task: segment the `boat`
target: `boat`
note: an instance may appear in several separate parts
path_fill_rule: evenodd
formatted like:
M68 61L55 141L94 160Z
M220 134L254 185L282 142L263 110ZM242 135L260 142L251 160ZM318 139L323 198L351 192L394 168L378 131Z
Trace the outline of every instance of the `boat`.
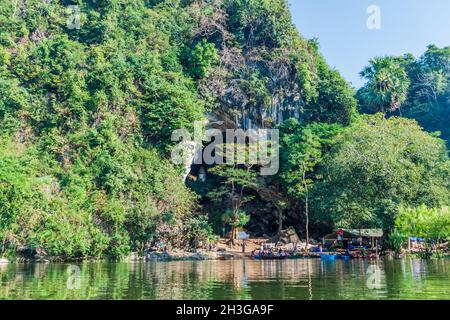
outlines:
M335 260L336 256L336 254L332 254L320 253L320 256L322 260Z
M286 255L287 256L271 256L255 255L257 256L253 256L252 259L257 260L282 260L287 259L290 257Z

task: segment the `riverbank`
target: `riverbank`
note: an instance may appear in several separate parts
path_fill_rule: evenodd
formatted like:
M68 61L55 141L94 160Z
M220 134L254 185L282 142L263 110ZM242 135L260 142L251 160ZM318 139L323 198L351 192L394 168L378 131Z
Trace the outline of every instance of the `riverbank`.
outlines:
M175 261L220 260L236 260L250 258L252 251L260 249L261 245L269 240L265 238L251 239L245 240L245 245L243 249L243 240L236 240L232 245L228 239L221 238L212 248L204 249L198 249L186 250L174 248L164 251L155 249L150 251L142 252L134 252L120 260L123 261ZM107 261L111 260L107 258L91 257L70 258L59 256L50 256L40 253L23 255L18 254L14 257L9 257L9 262L6 258L4 263L58 263L89 261ZM288 250L288 246L281 246L279 247ZM311 253L312 258L317 256ZM301 244L299 250L305 245Z
M155 251L144 254L140 254L135 252L124 258L119 260L113 260L106 258L97 258L87 257L74 259L74 258L69 259L61 257L51 257L29 258L20 257L0 260L0 265L5 265L13 263L42 263L46 264L51 263L68 263L72 262L76 263L83 262L111 262L115 261L119 262L156 261L195 261L218 260L238 260L251 259L251 254L247 252L246 253L234 251L203 251L191 252L178 250L161 252ZM306 259L311 258L315 259L320 258L320 253L302 252L298 252L297 254L289 256L287 259ZM400 257L395 259L392 254L388 254L379 258L381 259L396 260L400 260L406 258L420 258L413 254L404 254ZM446 259L450 258L450 253L446 253L439 259Z
M193 252L178 250L173 251L154 251L143 254L137 252L133 252L128 256L116 261L183 261L218 260L233 260L249 258L250 256L248 253L220 251L201 251ZM111 259L105 258L86 257L78 258L56 257L52 257L48 256L44 257L13 257L9 259L4 258L0 259L0 264L19 263L58 263L81 262L104 262L111 261Z
M157 251L150 252L139 259L162 261L200 260L233 260L250 258L252 251L259 249L262 244L267 242L268 239L261 238L259 239L249 239L245 241L245 248L242 247L243 241L241 240L236 240L234 244L230 243L229 239L225 239L221 238L218 243L211 248L205 249L196 249L195 252L180 250L171 250L163 252L155 252Z
M155 249L143 252L133 252L129 255L119 260L112 260L105 257L90 257L70 258L58 256L48 256L41 253L27 256L21 255L0 259L0 264L17 263L56 263L85 262L132 261L190 261L213 260L235 260L250 259L252 251L258 252L262 245L270 243L271 239L263 238L249 239L245 240L245 246L243 240L236 240L233 245L229 239L222 238L212 247L187 250L174 248L164 251ZM310 258L320 258L319 252L310 252L309 250L317 246L313 244L309 244L306 251L306 243L299 241L297 243L296 254L292 254L292 243L278 243L276 250L281 249L289 253L289 259ZM418 257L413 252L409 253L404 249L400 257ZM383 257L388 258L394 258L393 252L384 252ZM449 252L443 252L441 258L449 257ZM270 244L275 245L275 243Z
M251 252L259 250L263 244L266 244L271 240L267 238L257 238L244 240L236 240L232 244L229 239L222 238L213 248L203 249L197 249L196 252L189 252L180 250L176 250L163 252L150 252L144 257L146 260L167 261L194 260L233 260L251 258ZM299 252L290 258L304 258L302 257L316 258L321 257L316 253L306 253L305 244L299 241L297 248ZM282 249L289 253L292 249L292 244L279 244L276 249ZM309 248L316 247L310 244Z

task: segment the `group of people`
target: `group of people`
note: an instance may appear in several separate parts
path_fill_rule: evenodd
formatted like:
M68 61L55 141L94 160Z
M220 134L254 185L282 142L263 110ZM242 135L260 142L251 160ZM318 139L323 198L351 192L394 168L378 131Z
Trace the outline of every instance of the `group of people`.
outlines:
M270 249L257 250L253 250L251 253L251 258L286 258L290 256L290 253L280 248L281 249L268 248Z

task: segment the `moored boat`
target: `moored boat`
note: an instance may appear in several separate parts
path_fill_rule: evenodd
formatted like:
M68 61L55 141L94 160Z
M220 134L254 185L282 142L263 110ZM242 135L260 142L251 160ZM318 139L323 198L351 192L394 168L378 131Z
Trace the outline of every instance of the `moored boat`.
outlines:
M335 260L336 256L336 254L332 254L320 253L320 256L322 260Z
M290 256L284 255L286 256L277 256L279 255L274 256L258 255L254 256L253 255L252 259L257 260L283 260L288 258Z

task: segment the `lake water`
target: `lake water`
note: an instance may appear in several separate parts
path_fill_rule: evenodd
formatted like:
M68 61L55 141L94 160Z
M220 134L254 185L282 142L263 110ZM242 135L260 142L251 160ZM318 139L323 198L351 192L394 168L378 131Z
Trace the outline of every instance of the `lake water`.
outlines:
M354 260L348 261L322 261L318 259L297 259L299 260L267 261L237 260L233 261L194 261L170 262L98 263L88 262L77 264L14 264L0 265L0 299L450 299L450 259L428 261L408 259L393 261L384 260L376 261Z

